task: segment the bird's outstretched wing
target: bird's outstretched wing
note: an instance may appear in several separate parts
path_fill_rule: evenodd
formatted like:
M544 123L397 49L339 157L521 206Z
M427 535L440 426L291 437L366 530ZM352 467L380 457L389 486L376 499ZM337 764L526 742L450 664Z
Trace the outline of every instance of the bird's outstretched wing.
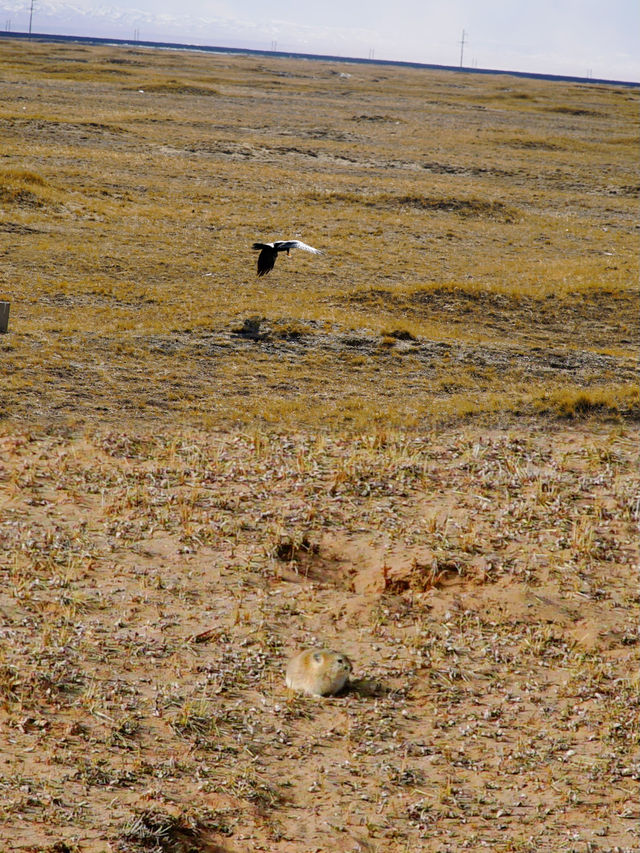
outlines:
M294 249L301 249L316 254L323 254L322 250L317 249L298 240L290 240L288 241L278 241L277 246L279 251Z
M276 241L273 243L266 243L254 242L252 248L256 250L260 251L257 264L257 275L262 276L266 275L273 269L278 253L284 251L288 254L291 249L301 249L316 254L323 254L322 251L297 240L290 240L286 241Z

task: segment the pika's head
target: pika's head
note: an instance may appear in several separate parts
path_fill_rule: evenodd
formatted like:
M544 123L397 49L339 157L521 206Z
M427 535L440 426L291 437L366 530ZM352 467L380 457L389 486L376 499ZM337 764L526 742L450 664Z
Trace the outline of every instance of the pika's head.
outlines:
M337 673L344 672L347 676L351 674L353 668L350 660L345 654L332 650L314 650L311 655L314 667L319 670L330 671Z

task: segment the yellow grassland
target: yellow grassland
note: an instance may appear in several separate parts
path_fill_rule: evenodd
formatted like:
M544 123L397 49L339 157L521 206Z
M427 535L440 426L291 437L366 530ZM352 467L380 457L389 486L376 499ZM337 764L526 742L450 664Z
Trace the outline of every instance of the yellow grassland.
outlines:
M144 420L180 419L189 424L268 422L350 428L354 406L362 419L393 425L424 424L464 411L491 417L517 410L536 417L541 399L560 400L577 386L603 403L593 414L628 417L637 411L633 372L636 355L637 242L637 93L625 88L336 63L118 48L3 42L0 51L4 96L0 106L2 223L7 249L0 279L0 298L11 301L11 332L0 343L7 375L2 416L77 421L109 418L109 410ZM281 258L270 277L257 280L251 242L294 236L325 250L325 256ZM539 351L579 354L585 367L579 372L544 367ZM249 316L261 317L267 338L249 343L231 334ZM419 355L431 341L451 344L447 357ZM273 338L274 328L302 328L298 343ZM413 335L413 346L400 346L384 334L397 329ZM354 334L368 338L361 352L345 349L344 338Z

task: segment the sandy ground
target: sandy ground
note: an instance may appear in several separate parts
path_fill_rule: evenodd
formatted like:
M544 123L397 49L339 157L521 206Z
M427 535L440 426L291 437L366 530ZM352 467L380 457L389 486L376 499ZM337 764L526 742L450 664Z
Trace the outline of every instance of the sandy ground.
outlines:
M392 433L343 439L317 435L96 433L35 435L5 427L1 443L0 544L2 548L0 706L0 822L3 850L38 851L391 851L426 850L629 851L637 849L638 617L635 523L638 489L633 433L623 428L459 430L416 438ZM295 650L318 643L345 651L354 661L354 680L346 695L320 700L292 694L284 685L283 668Z

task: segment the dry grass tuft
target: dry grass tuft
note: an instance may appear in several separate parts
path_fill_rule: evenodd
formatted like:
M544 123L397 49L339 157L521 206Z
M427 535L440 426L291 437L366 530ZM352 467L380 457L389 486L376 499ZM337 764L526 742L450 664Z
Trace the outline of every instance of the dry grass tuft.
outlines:
M565 388L549 395L543 394L536 404L540 411L556 413L563 417L574 418L589 417L595 414L602 414L613 416L621 414L636 419L640 416L640 392L638 388L623 386L611 386L604 388L579 389L573 388Z
M0 175L0 201L6 205L14 205L20 207L42 207L51 196L48 183L40 174L29 170L16 168L3 171Z
M211 96L220 94L215 88L196 86L173 79L166 80L162 80L155 81L145 81L143 92L150 93L162 93L174 95Z
M155 809L147 809L140 812L123 826L113 848L119 853L145 853L150 850L159 853L202 853L206 851L213 853L222 849L207 845L203 846L203 828L199 820L191 814L183 813L178 815Z

